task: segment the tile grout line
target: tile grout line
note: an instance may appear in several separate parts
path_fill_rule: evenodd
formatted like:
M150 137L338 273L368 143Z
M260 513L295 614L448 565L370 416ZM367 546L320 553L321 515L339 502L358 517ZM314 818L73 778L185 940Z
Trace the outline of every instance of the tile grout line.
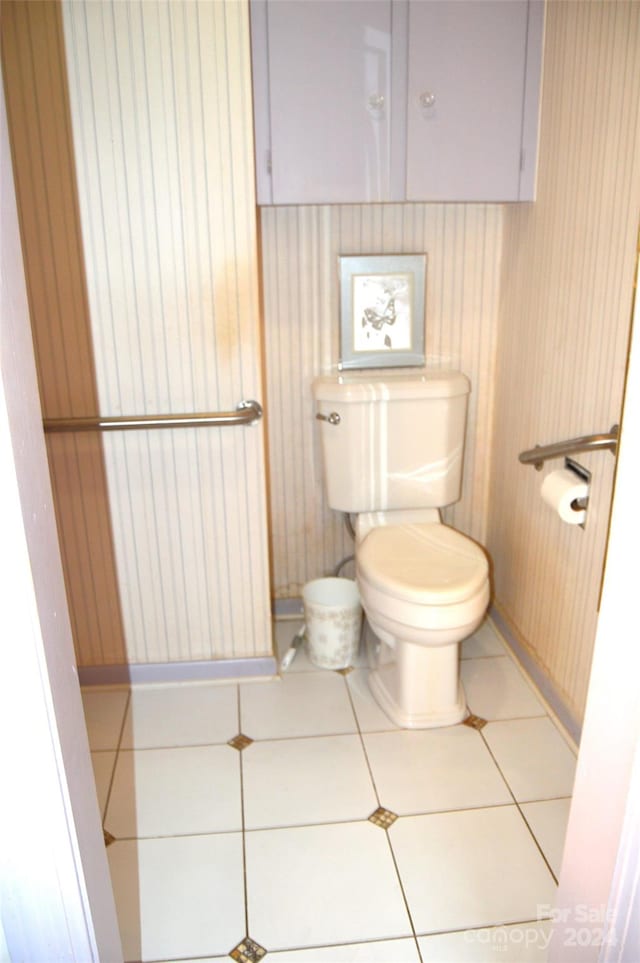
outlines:
M506 786L520 815L528 830L531 837L556 885L558 885L558 880L550 865L544 852L537 838L528 822L514 793L509 783L487 741L482 730L478 733L482 738L484 743ZM557 797L561 799L567 797ZM546 800L537 800L541 802Z
M362 733L356 720L358 726L357 730L340 730L314 734L292 735L282 735L274 737L251 737L253 742L258 745L268 743L295 741L305 739L322 739L341 736L366 735L376 735L395 732L410 731L395 727L390 722L390 728L375 728ZM106 752L142 752L160 750L174 750L192 748L201 748L222 747L227 745L227 740L204 742L194 742L145 746L122 747L121 743L124 733L123 729L117 749L108 749L90 750L95 754ZM514 722L531 721L549 717L545 714L533 716L513 716L487 720L488 724L500 724Z
M115 752L114 760L104 807L104 815L102 819L102 823L103 833L105 830L105 825L109 809L117 765L119 760L127 717L132 701L132 691L130 688L128 692L116 747Z
M328 826L347 826L370 822L367 816L342 819L332 819L320 822L304 823L289 823L279 826L256 826L244 830L245 835L260 833L274 833ZM466 806L461 809L446 809L418 810L409 813L395 814L397 820L414 819L423 816L444 816L456 813L472 813L492 809L511 809L514 805L519 808L517 803L510 802L476 806ZM210 829L195 832L181 833L157 834L150 836L119 836L118 840L122 842L138 839L194 839L200 836L233 836L243 831L238 829ZM558 796L553 799L527 800L527 802L549 802L570 798L566 796Z
M507 927L517 927L530 924L536 924L553 920L551 915L550 916L540 917L517 920L504 921L499 923L495 923L445 930L437 930L421 933L418 938L427 938L437 936L445 936L453 934L463 934L468 932L475 933L487 930L500 929Z
M379 938L352 940L340 943L322 943L289 947L280 947L267 952L267 956L271 953L291 953L347 947L372 945L392 943L404 940L410 940L411 936L392 936ZM173 956L158 958L145 963L203 963L203 957L177 957ZM225 957L214 957L216 961ZM450 932L462 932L460 931L446 931ZM440 935L438 934L426 934L430 935ZM520 925L516 923L512 925Z
M250 938L249 925L248 892L248 882L246 850L245 809L244 779L243 760L243 752L239 750L240 795L241 817L242 859L243 867L244 916L245 922L245 933L244 938ZM242 733L242 718L240 684L237 684L237 709L238 733Z
M517 804L519 812L545 863L557 887L558 884L558 879L549 862L530 824L521 808L520 804Z
M369 822L368 816L345 819L335 819L319 822L258 826L244 829L245 835L268 832L273 833L322 827L356 825ZM469 806L452 809L422 810L396 815L396 821L421 817L438 816L459 813L470 813L487 810L507 809L519 804L510 802L487 805ZM240 829L211 829L193 832L161 834L137 837L124 836L118 837L119 841L130 841L137 839L195 838L205 836L218 836L235 835L243 831ZM569 798L570 797L555 797L552 799L535 800L531 802L543 802Z
M414 923L407 898L389 833L386 827L384 831L405 907L412 932L415 946L419 961L423 963L423 959L417 937ZM344 677L344 683L356 724L357 731L377 803L380 809L382 805L366 748L363 735L347 677Z

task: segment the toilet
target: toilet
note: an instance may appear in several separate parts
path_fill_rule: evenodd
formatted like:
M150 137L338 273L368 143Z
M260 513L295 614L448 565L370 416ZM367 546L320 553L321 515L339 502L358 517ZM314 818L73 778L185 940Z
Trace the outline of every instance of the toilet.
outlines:
M458 371L435 370L413 374L365 371L318 377L313 384L321 435L326 491L330 508L356 516L356 579L367 621L378 642L376 664L368 679L374 698L394 723L403 728L427 728L457 724L468 715L459 669L459 644L476 630L485 615L491 597L487 553L477 543L441 521L440 510L460 499L469 380Z

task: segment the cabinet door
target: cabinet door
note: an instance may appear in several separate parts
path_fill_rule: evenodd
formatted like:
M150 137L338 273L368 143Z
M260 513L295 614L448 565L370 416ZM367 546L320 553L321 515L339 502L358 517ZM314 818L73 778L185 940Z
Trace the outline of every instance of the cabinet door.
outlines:
M411 0L409 7L409 45L407 131L407 200L512 201L520 199L521 159L527 39L528 5L526 0Z
M268 60L266 67L270 121L271 198L266 198L264 170L258 174L261 204L361 202L384 200L388 197L389 171L389 127L391 4L388 0L360 0L356 3L319 0L271 0L265 5ZM258 146L258 165L267 163L266 152ZM257 91L257 99L264 101L264 91Z

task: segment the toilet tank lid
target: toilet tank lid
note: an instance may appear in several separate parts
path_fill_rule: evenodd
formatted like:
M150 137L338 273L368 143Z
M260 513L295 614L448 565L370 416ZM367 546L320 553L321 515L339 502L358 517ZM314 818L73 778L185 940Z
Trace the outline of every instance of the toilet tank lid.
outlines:
M370 371L348 372L318 377L313 382L313 392L315 400L351 402L445 398L469 394L470 384L466 376L459 371L444 369L432 369L415 374L388 371L374 373Z

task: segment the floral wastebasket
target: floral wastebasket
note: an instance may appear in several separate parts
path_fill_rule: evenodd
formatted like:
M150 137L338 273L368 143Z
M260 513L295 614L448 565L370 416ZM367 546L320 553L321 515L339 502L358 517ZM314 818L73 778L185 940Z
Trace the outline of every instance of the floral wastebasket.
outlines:
M356 583L351 579L327 577L314 580L304 585L303 598L307 645L309 658L318 667L330 669L341 669L352 665L356 657L360 635L362 612Z

